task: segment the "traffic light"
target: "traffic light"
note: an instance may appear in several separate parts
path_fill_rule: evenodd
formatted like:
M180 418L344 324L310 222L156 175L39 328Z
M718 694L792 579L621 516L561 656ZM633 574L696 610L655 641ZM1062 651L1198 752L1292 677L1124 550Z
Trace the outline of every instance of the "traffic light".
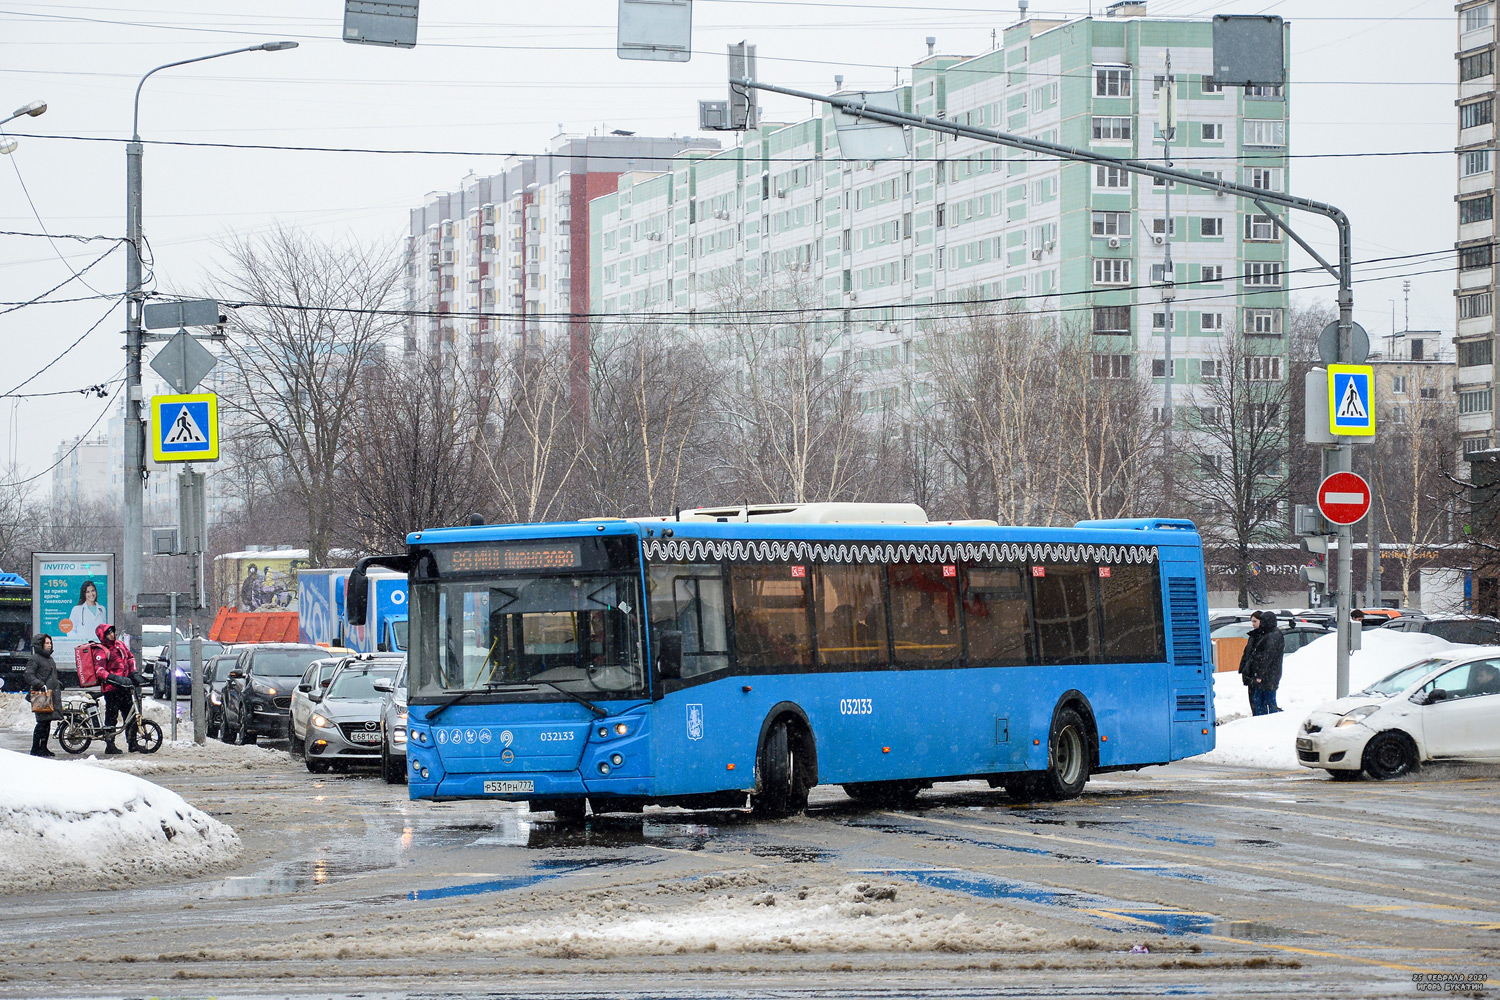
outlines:
M1313 558L1299 570L1299 575L1305 583L1326 587L1328 582L1327 559L1329 540L1323 518L1315 507L1304 505L1296 505L1293 511L1293 532L1300 536L1303 547Z

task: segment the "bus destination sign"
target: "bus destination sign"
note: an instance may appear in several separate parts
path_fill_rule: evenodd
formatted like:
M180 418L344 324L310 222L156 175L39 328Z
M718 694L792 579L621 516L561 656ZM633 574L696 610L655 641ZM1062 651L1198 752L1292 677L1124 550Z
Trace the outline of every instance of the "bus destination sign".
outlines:
M434 547L432 551L437 561L439 574L582 569L582 546L578 541L540 544L502 544L490 543Z

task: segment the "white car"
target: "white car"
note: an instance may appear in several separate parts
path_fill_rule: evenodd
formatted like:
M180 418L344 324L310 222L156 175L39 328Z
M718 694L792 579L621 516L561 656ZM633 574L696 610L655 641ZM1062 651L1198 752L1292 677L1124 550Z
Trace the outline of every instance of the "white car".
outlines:
M1365 690L1320 707L1307 717L1296 739L1297 758L1305 767L1326 769L1334 779L1353 780L1362 772L1377 780L1401 776L1427 761L1500 762L1500 647L1492 646L1457 650L1413 663L1387 676Z
M313 713L313 700L309 695L315 692L321 694L328 686L335 670L344 657L338 655L313 661L307 668L292 694L289 709L289 752L294 757L300 756L303 752L309 719Z

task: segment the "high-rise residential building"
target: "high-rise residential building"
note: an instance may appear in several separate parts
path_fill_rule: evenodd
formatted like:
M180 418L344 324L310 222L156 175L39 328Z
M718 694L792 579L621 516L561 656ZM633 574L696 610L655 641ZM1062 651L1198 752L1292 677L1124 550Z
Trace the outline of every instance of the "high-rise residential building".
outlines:
M1164 184L1116 169L1043 157L986 142L914 130L910 156L884 161L842 160L831 114L795 123L763 125L723 152L683 151L663 170L622 173L617 190L590 203L591 300L601 312L675 311L709 317L729 289L796 281L814 289L820 306L840 316L848 337L843 346L868 370L903 364L922 335L922 305L980 300L1002 310L1054 315L1091 335L1094 377L1168 378L1164 333L1173 330L1171 373L1187 404L1193 384L1217 377L1225 334L1242 330L1252 378L1286 378L1287 241L1271 219L1246 200L1173 184L1168 219ZM1231 87L1213 82L1211 22L1148 19L1144 3L1116 3L1101 18L1025 20L1003 31L996 48L977 56L930 55L911 68L911 82L899 89L902 106L918 113L1123 157L1162 158L1158 108L1164 86L1176 87L1178 118L1170 149L1175 167L1271 190L1287 191L1289 127L1285 86ZM1163 306L1166 241L1171 243L1176 295L1172 307ZM867 406L887 405L890 390L876 387L867 395Z
M1458 193L1456 332L1457 358L1458 428L1465 456L1494 448L1494 302L1496 289L1494 204L1496 143L1495 0L1458 3L1458 71L1459 83L1457 147Z
M54 457L55 463L52 472L51 494L54 504L73 506L81 503L113 499L120 491L110 492L112 482L110 440L108 435L101 434L90 440L82 436L60 441Z
M570 336L575 357L587 355L587 320L591 307L588 267L590 258L586 218L575 229L571 219L574 206L584 210L590 199L615 190L618 176L634 169L661 169L681 149L718 149L718 141L692 137L647 137L619 131L607 135L581 136L558 135L545 155L507 158L503 172L485 177L469 174L457 191L432 193L410 215L407 307L415 314L406 335L406 351L442 354L456 351L463 358L493 357L496 346L522 336L534 343Z

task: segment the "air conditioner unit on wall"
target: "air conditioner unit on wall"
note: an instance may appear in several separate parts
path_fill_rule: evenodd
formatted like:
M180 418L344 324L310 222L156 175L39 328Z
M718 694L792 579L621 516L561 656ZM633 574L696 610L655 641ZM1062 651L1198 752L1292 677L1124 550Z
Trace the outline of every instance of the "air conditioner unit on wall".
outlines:
M1153 242L1159 246L1165 244L1165 236L1161 235L1153 235Z
M1118 249L1121 245L1121 241L1119 237L1110 237L1107 242L1107 246L1112 249Z

